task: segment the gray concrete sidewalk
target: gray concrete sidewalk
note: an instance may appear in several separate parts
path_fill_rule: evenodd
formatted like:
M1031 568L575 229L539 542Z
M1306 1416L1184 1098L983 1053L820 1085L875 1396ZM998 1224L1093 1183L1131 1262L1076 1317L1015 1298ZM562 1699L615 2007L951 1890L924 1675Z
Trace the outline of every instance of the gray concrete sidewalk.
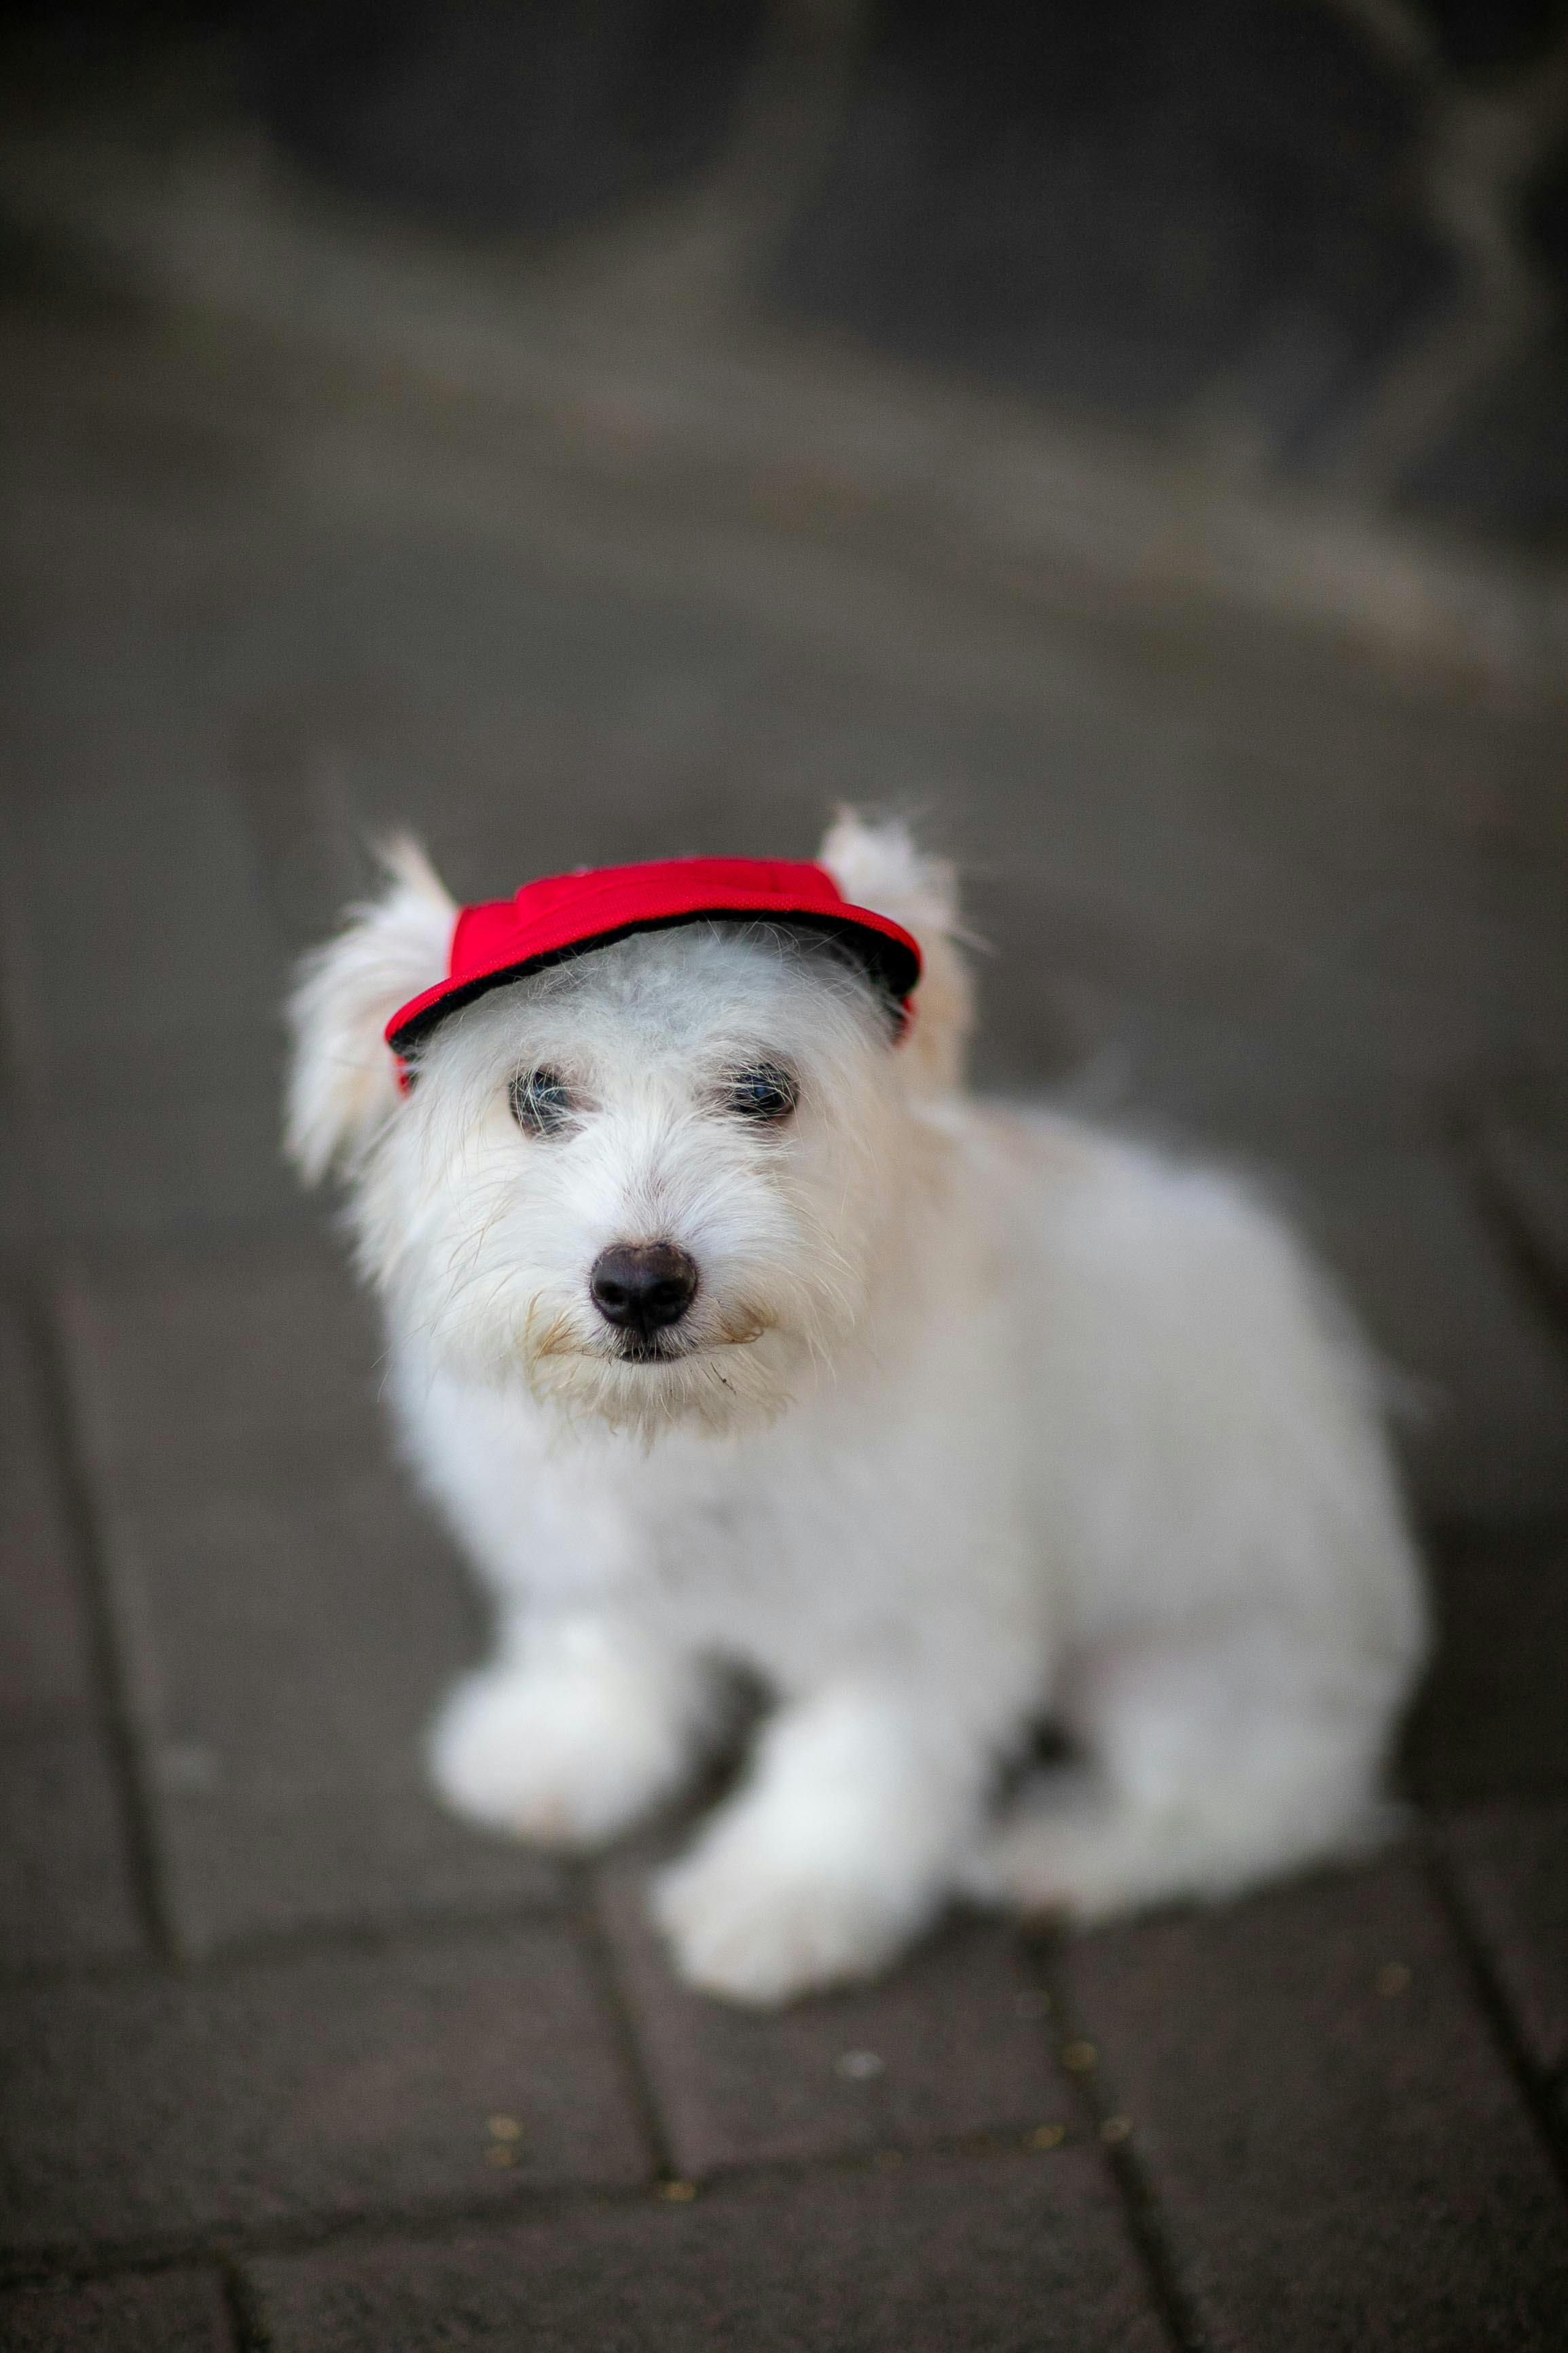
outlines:
M0 827L5 1279L0 1342L0 1948L5 1968L0 2338L17 2347L395 2353L437 2347L894 2348L1547 2348L1568 2312L1568 861L1562 702L1527 678L1405 666L1303 622L1037 551L1007 565L960 519L941 533L843 438L831 479L662 430L658 370L552 344L521 297L500 322L551 393L354 332L335 344L310 311L306 238L298 321L82 273L9 315L0 355L7 583ZM1235 1907L1063 1942L959 1920L882 1987L756 2019L683 1993L641 1922L638 1854L569 1870L457 1827L423 1790L416 1741L437 1691L480 1639L462 1572L392 1467L376 1404L377 1340L321 1213L297 1199L277 1158L277 1004L287 963L363 879L361 830L395 818L421 827L459 892L485 895L557 865L686 849L805 851L837 797L915 804L973 871L991 1084L1070 1096L1257 1168L1320 1236L1410 1388L1406 1458L1430 1543L1447 1641L1406 1744L1413 1830L1393 1855ZM787 413L796 346L745 362ZM940 440L958 412L914 388L904 417Z

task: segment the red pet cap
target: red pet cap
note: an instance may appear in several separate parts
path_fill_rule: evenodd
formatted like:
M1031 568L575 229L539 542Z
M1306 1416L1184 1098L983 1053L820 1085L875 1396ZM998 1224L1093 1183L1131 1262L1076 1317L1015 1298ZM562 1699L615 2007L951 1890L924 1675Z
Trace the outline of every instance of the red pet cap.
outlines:
M464 907L456 920L447 976L404 1005L386 1026L385 1040L400 1060L441 1020L498 986L635 934L707 919L759 920L820 932L838 940L904 1009L921 973L921 954L915 938L888 916L847 902L830 873L814 862L730 858L692 858L576 871L525 883L512 898Z

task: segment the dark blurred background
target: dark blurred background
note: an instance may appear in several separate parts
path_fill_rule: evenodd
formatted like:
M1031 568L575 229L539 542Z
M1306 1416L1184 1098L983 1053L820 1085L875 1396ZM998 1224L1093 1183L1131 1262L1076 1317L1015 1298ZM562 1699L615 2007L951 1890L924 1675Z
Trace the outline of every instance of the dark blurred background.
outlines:
M1485 1979L1528 2102L1564 2114L1568 1753L1568 0L447 0L13 5L0 18L0 1205L11 1496L5 1752L16 1966L151 1968L285 1940L555 1903L553 1872L440 1820L420 1788L416 1734L435 1689L479 1638L460 1573L388 1471L373 1403L376 1345L317 1208L299 1201L276 1150L279 1001L289 964L369 879L368 837L410 823L468 897L569 864L695 850L807 853L836 800L910 810L964 867L984 955L981 1074L1242 1162L1289 1205L1342 1272L1404 1383L1403 1449L1435 1563L1446 1642L1404 1759L1476 1953L1509 1917L1525 1976ZM75 2182L105 2076L68 2030L22 2122L24 2246L188 2242L246 2213L250 2162L178 2154L216 2130L195 2062L187 2121L101 2212ZM339 2201L425 2198L373 2154ZM58 2179L28 2135L50 2103L79 2136ZM293 2141L271 2163L300 2215L323 2211ZM1420 2284L1352 2277L1341 2291L1397 2307Z

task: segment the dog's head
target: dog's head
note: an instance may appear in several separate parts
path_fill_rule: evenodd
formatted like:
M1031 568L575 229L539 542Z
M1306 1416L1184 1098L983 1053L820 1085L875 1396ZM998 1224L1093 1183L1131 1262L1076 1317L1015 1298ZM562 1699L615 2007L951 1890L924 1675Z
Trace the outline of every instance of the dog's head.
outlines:
M296 1043L289 1090L289 1146L308 1179L338 1164L350 1177L362 1258L399 1322L440 1365L649 1435L678 1422L720 1429L777 1411L854 1332L895 1238L918 1102L956 1087L969 1008L949 871L918 855L903 831L840 819L821 855L847 897L900 921L920 938L927 964L909 1038L875 985L833 940L789 927L723 920L637 934L500 987L444 1019L415 1051L411 1086L400 1092L383 1032L392 1013L444 973L456 907L423 858L407 844L390 851L388 889L308 964L291 1008Z

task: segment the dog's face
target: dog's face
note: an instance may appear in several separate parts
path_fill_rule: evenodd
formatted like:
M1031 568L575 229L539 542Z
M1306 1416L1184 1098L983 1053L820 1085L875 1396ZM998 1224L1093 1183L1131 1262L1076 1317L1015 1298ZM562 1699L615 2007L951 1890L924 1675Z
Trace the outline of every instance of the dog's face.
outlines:
M716 1426L782 1406L814 1358L829 1355L856 1320L881 1222L901 1098L891 1075L892 1024L868 985L831 956L780 935L705 924L631 938L493 993L438 1029L420 1060L408 1101L368 1160L360 1184L360 1228L373 1270L442 1363L491 1381L525 1380L537 1395L646 1432L679 1419Z
M839 1351L862 1314L908 1166L911 1092L929 1092L937 1033L901 1045L894 1011L828 942L765 926L706 922L634 936L495 990L438 1025L419 1051L409 1092L396 1096L378 1025L443 965L453 909L426 869L405 858L401 883L318 958L298 997L289 1141L310 1175L336 1157L349 1164L363 1261L389 1299L397 1326L442 1366L648 1436L678 1424L721 1430L776 1413Z

